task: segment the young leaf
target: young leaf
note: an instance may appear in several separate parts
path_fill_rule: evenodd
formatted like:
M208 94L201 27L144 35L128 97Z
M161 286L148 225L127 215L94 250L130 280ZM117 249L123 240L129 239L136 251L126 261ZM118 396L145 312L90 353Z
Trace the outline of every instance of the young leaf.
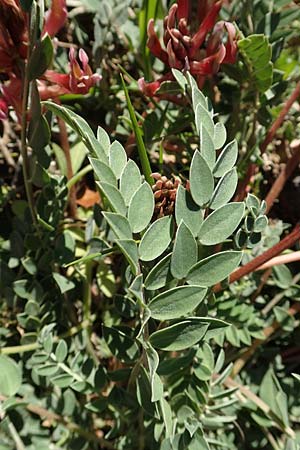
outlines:
M211 202L209 206L212 209L216 209L226 204L232 197L236 189L238 181L238 177L236 167L227 172L219 181L214 191Z
M121 175L120 182L120 190L123 197L127 206L128 206L130 202L133 195L141 184L141 176L140 171L138 167L134 161L129 160L126 165Z
M234 251L225 251L210 256L200 261L192 267L187 276L187 280L189 284L209 287L223 280L232 272L236 269L240 262L242 257L242 252Z
M138 233L144 230L149 224L153 214L154 208L154 198L152 190L148 183L144 182L135 193L132 197L129 205L128 214L128 219L132 229L133 233Z
M233 141L227 144L220 154L213 170L213 175L218 178L221 177L227 172L235 165L237 159L238 153L238 149L237 142L238 141L234 140Z
M220 149L225 144L227 136L226 128L222 122L219 122L214 125L214 136L213 140L215 149Z
M175 209L175 215L177 226L183 220L184 222L192 232L193 236L197 236L202 222L203 222L203 213L201 209L194 201L190 193L186 189L179 185L176 196Z
M197 262L198 250L197 243L190 230L182 220L177 230L173 251L171 259L171 272L174 277L178 279L184 278L187 274L190 268Z
M135 241L131 239L126 239L128 240L116 240L116 243L128 261L130 265L133 274L136 276L139 270L138 254L138 250L137 245Z
M216 158L216 153L215 148L216 148L212 139L210 135L207 131L205 127L201 124L200 131L200 152L202 156L205 160L210 169L212 170L215 164Z
M108 183L102 182L96 182L99 187L101 191L105 196L110 206L113 211L125 216L126 214L127 209L123 198L119 190L114 186Z
M203 206L207 204L210 200L213 193L214 185L214 181L212 173L208 165L204 159L199 152L200 151L195 151L191 164L190 173L190 188L193 199L199 206Z
M116 177L118 180L121 176L122 172L125 167L127 163L127 156L126 152L124 148L118 141L114 141L111 145L109 149L109 162L110 166Z
M202 224L199 233L199 239L202 245L214 245L224 241L234 232L240 223L244 215L245 207L243 202L234 202L223 206L217 209L206 218Z
M146 232L143 236L139 246L140 259L144 261L150 261L155 259L159 256L166 250L170 243L172 238L173 230L173 224L171 216L165 216L155 221Z
M163 287L173 279L170 268L171 254L169 254L166 256L154 266L148 274L145 280L144 285L147 290L155 290L159 289Z
M91 164L95 173L97 179L101 182L103 182L108 183L112 185L117 186L117 181L116 177L114 173L108 165L97 159L93 158L89 158Z
M132 239L132 233L130 225L127 219L123 216L117 213L106 212L102 212L103 215L110 226L112 230L118 239Z
M180 286L182 287L177 287L164 292L153 298L148 305L151 312L151 316L155 319L163 321L164 320L170 320L178 318L194 311L203 300L208 290L199 286Z
M167 351L178 351L183 350L190 347L194 345L201 340L204 336L208 328L208 323L204 322L203 323L203 319L191 318L175 324L158 331L151 334L149 340L152 346L159 349Z

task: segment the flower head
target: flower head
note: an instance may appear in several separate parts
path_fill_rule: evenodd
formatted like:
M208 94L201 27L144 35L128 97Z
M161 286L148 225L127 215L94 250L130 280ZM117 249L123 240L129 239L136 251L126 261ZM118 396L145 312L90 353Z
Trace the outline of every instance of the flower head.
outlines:
M221 64L226 63L234 63L236 58L237 50L237 40L236 31L234 25L228 22L222 21L215 23L222 4L222 0L217 1L213 0L198 0L197 11L195 15L192 11L193 2L189 0L178 0L177 4L173 4L164 20L164 26L163 39L165 50L161 44L159 38L154 29L154 21L152 18L148 24L148 39L147 44L152 54L158 58L168 67L190 72L191 74L195 76L200 87L204 82L206 77L217 73ZM155 95L153 82L149 87L146 82L139 82L140 86L144 93ZM156 83L159 88L161 80L157 80Z

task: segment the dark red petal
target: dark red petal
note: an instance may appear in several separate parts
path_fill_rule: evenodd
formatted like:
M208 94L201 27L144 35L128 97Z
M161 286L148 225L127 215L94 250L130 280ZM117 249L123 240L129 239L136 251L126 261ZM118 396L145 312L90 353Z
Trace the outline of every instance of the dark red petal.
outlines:
M200 61L194 61L190 62L190 68L191 74L199 75L204 76L215 74L219 69L220 64L223 62L226 52L226 50L224 44L221 44L220 49L213 55L207 57Z
M160 59L160 60L166 64L168 64L168 56L166 52L162 48L160 42L156 33L155 34L154 25L154 20L150 18L147 29L148 37L147 45L153 55Z
M193 57L197 51L201 46L205 40L206 37L208 33L213 27L215 23L218 14L221 8L221 1L220 1L213 5L211 9L205 17L200 26L198 30L192 39L192 47L190 51L190 56Z
M178 4L177 16L179 20L180 19L183 18L188 19L189 15L190 4L189 0L178 0L177 4Z
M160 85L161 84L159 80L153 82L147 83L145 82L144 78L140 78L138 81L138 85L140 89L143 93L144 94L150 97L152 97L154 96L156 91L159 89Z
M48 33L52 37L56 35L59 30L63 27L67 18L67 14L66 0L53 0L50 9L46 12L45 17L44 33Z

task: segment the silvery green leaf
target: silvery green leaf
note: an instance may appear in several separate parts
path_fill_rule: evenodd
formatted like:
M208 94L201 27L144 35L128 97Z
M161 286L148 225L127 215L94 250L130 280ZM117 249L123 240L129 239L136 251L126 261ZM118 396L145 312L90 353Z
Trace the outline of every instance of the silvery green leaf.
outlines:
M133 195L130 202L128 212L128 219L132 229L133 233L138 233L144 230L148 226L153 215L154 207L154 198L152 190L148 183L144 182Z
M199 233L199 239L202 245L214 245L224 241L234 232L240 223L244 215L245 207L243 202L233 202L223 206L211 213L204 221L201 226Z
M222 151L219 156L216 162L215 166L213 170L213 175L218 178L221 177L227 172L235 165L238 155L238 149L237 142L238 141L234 140L233 141L227 144Z
M109 166L101 161L97 159L93 158L89 158L90 162L92 166L97 179L101 182L103 182L111 184L115 186L117 186L117 180L113 172Z
M104 129L99 126L98 125L97 132L97 139L98 141L101 145L106 154L108 155L110 146L110 139L107 133Z
M102 213L105 219L118 239L132 239L132 231L129 223L125 216L120 215L122 214L108 212L104 212Z
M140 243L139 248L140 259L144 261L150 261L155 259L159 256L166 250L170 243L172 238L173 232L173 224L171 216L165 216L155 221L148 229L143 236Z
M126 211L127 209L123 198L119 190L114 186L108 183L102 182L96 182L99 187L101 191L105 196L110 206L113 211L120 214L124 216L126 215Z
M180 185L179 185L176 196L175 209L175 215L177 226L183 220L185 224L189 227L194 236L197 236L203 219L203 213L201 209L194 201L189 191L188 191Z
M171 254L168 254L155 265L148 274L146 278L144 283L147 290L155 290L159 289L163 287L173 279L170 268Z
M236 190L237 185L238 181L238 177L236 168L234 167L226 173L223 176L219 181L214 191L210 205L209 205L211 209L216 209L226 204L233 196Z
M122 172L125 167L127 163L127 156L126 152L124 148L118 141L114 141L111 145L109 149L109 162L110 166L116 177L118 180L121 176Z
M208 133L211 137L213 140L214 136L214 123L212 118L210 114L207 110L207 109L203 107L199 102L196 107L195 114L195 118L196 128L199 135L200 135L201 125L203 125L206 129Z
M223 123L221 122L219 122L215 124L214 129L214 136L213 138L215 149L219 149L222 148L226 141L227 135L226 129Z
M129 160L123 170L120 180L120 191L124 199L126 205L128 206L133 195L141 184L141 176L140 171L138 167L134 161Z
M230 251L224 251L210 256L200 261L193 266L190 270L187 276L187 281L189 284L209 287L227 278L238 266L241 260L242 256L242 252L228 250Z
M175 240L174 247L171 260L171 272L174 278L180 279L184 278L187 274L190 268L197 262L198 250L197 243L190 230L183 221L181 221L177 230Z
M200 151L195 151L191 164L190 173L190 186L191 194L193 199L198 205L202 207L209 203L210 200L213 193L214 185L214 181L212 173L208 165L204 159L199 152Z
M152 299L148 305L152 317L158 320L172 320L188 314L195 310L204 299L208 289L197 286L181 286L179 287L173 288L158 295Z
M200 129L200 153L205 160L211 171L214 167L216 159L216 155L215 146L213 140L203 124L201 124Z

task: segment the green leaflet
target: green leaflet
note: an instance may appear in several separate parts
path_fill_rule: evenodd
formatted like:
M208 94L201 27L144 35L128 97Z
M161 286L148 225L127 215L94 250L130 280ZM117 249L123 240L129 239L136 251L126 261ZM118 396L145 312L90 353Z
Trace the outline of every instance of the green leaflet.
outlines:
M242 256L242 252L235 251L231 251L231 250L218 253L210 256L200 261L192 267L187 276L187 281L189 284L209 287L223 280L232 272L237 268L241 260Z
M0 368L1 366L0 374L0 394L10 397L16 394L21 386L22 382L22 371L20 367L13 359L9 357L4 355L0 355Z
M175 216L177 225L179 225L182 219L189 229L190 229L194 236L197 236L203 219L203 214L200 207L195 203L190 193L186 189L179 185L177 192L175 206Z
M134 161L129 160L123 170L120 180L120 191L124 199L126 205L128 206L133 195L141 184L141 176L140 171L138 167Z
M214 191L210 205L209 205L211 209L217 209L225 204L231 199L235 192L237 185L238 181L238 177L236 167L227 172L219 181Z
M162 350L169 351L178 351L183 350L190 347L194 345L201 340L204 336L208 328L209 324L203 321L203 319L191 318L175 324L161 330L157 331L150 335L149 341L153 347L158 348Z
M212 173L208 165L204 159L199 152L200 151L195 151L191 164L190 173L190 186L191 194L193 199L198 205L202 207L209 203L210 200L213 193L214 185L214 181Z
M271 87L273 79L273 64L271 60L272 54L272 48L267 37L262 34L254 34L238 41L238 47L246 62L248 69L250 78L256 89L261 93L263 93Z
M184 278L187 274L190 268L197 262L198 250L197 243L190 230L183 221L181 221L177 230L176 235L171 261L171 272L174 277L178 279Z
M204 221L201 226L199 233L199 239L202 245L214 245L224 241L234 232L240 223L243 217L245 209L244 203L240 202L233 202L223 206L211 213Z
M163 287L173 279L170 268L171 254L168 254L155 265L148 274L145 280L144 286L148 290L155 290L159 289Z
M138 254L138 250L137 245L135 241L131 239L126 239L128 240L116 240L116 243L128 261L130 265L132 271L134 275L138 275L137 274L139 270Z
M127 156L126 152L124 148L118 141L114 141L111 145L109 149L109 162L110 166L116 177L118 179L120 178L123 170L127 163Z
M195 118L196 128L199 135L200 135L201 125L203 125L206 129L209 134L213 139L214 135L214 123L212 118L207 109L203 107L199 102L195 110Z
M123 198L119 190L114 186L108 183L102 182L96 182L99 187L101 191L105 196L110 206L113 211L120 214L124 216L126 215L126 211L127 209Z
M97 178L100 182L103 182L108 183L112 185L117 186L117 180L115 175L109 166L101 161L97 159L93 158L89 158L91 164L93 168L95 174Z
M120 215L122 214L108 212L104 212L102 213L112 230L118 239L132 239L132 231L129 223L125 216Z
M218 178L221 177L227 172L235 165L238 155L238 149L237 142L238 141L234 140L232 141L226 145L220 154L213 170L213 175Z
M203 301L208 289L197 286L180 286L182 287L177 287L164 292L153 298L148 305L151 312L151 316L155 319L160 320L172 320L188 314L195 310L199 304Z
M144 182L133 195L130 202L128 212L128 219L132 229L134 233L138 233L144 230L149 224L153 214L154 208L154 198L152 190L148 183Z
M221 122L219 122L214 125L214 135L213 140L215 149L219 149L222 148L226 141L227 135L226 129L223 123Z
M162 254L166 250L170 243L172 238L173 230L173 224L171 216L166 216L157 220L151 225L143 236L139 246L139 251L140 259L144 261L149 261L153 260Z
M107 133L102 127L98 126L97 131L97 139L103 148L106 154L108 155L110 147L110 139Z
M202 156L211 170L213 169L216 159L216 153L215 148L219 148L217 147L216 147L213 140L211 136L208 132L203 124L201 124L200 129L200 152Z

